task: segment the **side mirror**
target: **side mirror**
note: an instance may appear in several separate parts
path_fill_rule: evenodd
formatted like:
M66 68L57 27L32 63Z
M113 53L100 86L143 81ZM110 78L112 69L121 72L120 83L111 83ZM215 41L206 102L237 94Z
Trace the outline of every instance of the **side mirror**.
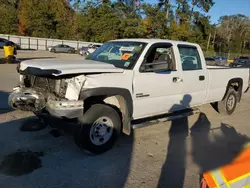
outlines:
M169 70L170 67L168 62L166 61L156 61L152 63L143 63L140 68L140 71L143 72L156 72L165 71Z

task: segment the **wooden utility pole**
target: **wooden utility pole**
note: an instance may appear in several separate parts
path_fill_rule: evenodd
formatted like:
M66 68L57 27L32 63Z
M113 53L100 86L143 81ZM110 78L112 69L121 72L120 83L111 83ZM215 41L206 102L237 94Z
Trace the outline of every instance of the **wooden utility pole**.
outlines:
M213 37L213 44L214 46L216 35L216 30Z
M208 39L206 51L208 51L210 43L211 35L211 34L210 32Z
M169 15L169 11L171 3L171 0L166 0L167 2L167 8L166 15L166 19L168 19Z

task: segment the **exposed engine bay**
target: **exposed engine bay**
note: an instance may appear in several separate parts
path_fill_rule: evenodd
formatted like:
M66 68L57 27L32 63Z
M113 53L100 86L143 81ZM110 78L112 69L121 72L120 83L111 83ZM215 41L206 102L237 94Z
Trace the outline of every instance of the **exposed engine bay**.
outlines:
M29 88L33 88L38 89L44 92L45 95L48 94L52 97L54 95L55 98L65 98L65 96L68 84L65 78L60 79L54 78L41 77L29 75L25 76L23 76L23 83L24 87Z
M15 109L20 109L26 111L31 111L37 113L46 110L55 115L55 116L59 116L72 117L78 114L73 112L75 111L79 112L79 108L83 109L83 101L78 101L80 92L85 81L86 80L84 75L76 76L70 76L58 77L52 76L48 77L44 77L32 75L20 75L20 82L18 87L14 88L14 92L12 92L9 98L9 104ZM69 116L67 111L71 111Z

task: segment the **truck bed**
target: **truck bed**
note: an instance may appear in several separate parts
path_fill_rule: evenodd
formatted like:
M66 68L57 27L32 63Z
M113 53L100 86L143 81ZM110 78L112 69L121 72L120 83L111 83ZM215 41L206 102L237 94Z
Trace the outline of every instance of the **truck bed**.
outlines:
M225 67L219 66L221 67L215 66L208 66L207 69L209 75L209 79L207 93L206 102L210 102L219 101L222 99L218 99L218 95L223 97L226 91L226 87L229 82L232 78L242 80L242 90L244 93L247 89L249 85L249 69L247 68L237 68Z

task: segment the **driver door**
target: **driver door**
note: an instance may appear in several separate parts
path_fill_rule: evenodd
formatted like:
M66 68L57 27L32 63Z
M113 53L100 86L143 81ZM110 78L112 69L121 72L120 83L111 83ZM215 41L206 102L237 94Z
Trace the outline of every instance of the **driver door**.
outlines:
M134 100L134 111L133 118L137 119L157 115L166 113L171 112L182 109L181 103L182 97L182 77L181 72L177 66L175 59L174 46L170 43L156 43L149 49L145 57L145 61L142 65L139 71L135 71L134 78L134 91L133 96ZM159 64L164 63L168 64L168 68L157 71L157 66L153 66ZM147 65L152 64L149 68L142 68L146 62Z

